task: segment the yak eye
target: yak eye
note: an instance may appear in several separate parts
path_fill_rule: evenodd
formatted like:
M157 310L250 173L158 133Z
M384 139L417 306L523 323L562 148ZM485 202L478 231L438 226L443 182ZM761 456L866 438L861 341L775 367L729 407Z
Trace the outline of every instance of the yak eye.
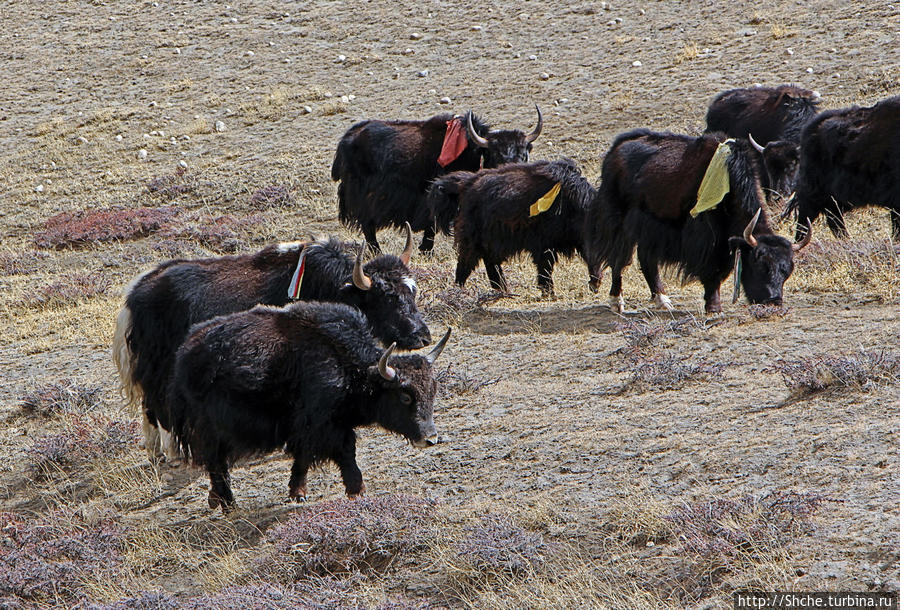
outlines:
M412 404L413 399L412 398L412 397L409 393L405 392L401 392L400 395L400 401L402 404L407 406Z

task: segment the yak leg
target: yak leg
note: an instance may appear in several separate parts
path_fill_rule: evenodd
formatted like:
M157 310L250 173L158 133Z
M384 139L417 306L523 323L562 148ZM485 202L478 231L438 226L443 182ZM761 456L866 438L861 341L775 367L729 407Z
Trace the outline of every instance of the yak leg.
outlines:
M509 292L507 282L501 266L499 262L496 262L492 259L485 258L484 261L486 271L491 287L495 290L505 293Z
M721 313L722 309L719 292L720 282L714 281L703 281L704 286L705 312L708 314Z
M162 453L160 449L160 442L159 429L155 422L151 420L148 411L144 409L143 416L143 424L144 446L149 458L151 462L156 462L162 457Z
M589 275L589 287L592 293L598 292L603 278L603 267L599 265L594 266L588 265Z
M532 253L532 257L537 269L537 283L543 297L545 298L554 296L554 289L552 275L553 269L556 259L556 253L550 249L537 253Z
M651 292L651 297L655 302L657 306L667 311L672 311L673 307L670 299L666 293L666 288L660 278L658 264L657 260L653 260L648 251L638 246L638 258L641 269L649 288Z
M356 435L351 429L346 435L343 443L339 449L337 454L334 458L335 462L338 464L348 497L353 497L362 496L365 491L365 485L362 478L362 474L356 462L355 451Z
M433 249L435 236L435 228L433 223L425 228L422 241L419 247L419 251L424 254L430 253Z
M850 237L846 227L843 213L839 206L836 202L832 201L833 205L829 205L824 212L826 219L826 223L834 236L840 239L846 239Z
M900 209L890 209L890 216L892 228L892 238L895 243L900 241Z
M228 512L233 508L235 503L230 484L230 476L227 465L223 459L214 464L210 463L207 467L210 477L211 486L208 497L209 508L214 509L221 506L224 512Z
M362 227L363 232L367 246L372 253L376 255L381 253L381 249L376 237L376 227L370 223Z
M309 460L303 459L297 456L295 456L291 471L291 476L289 482L289 495L290 499L298 502L305 501L307 493L307 475L310 464Z
M455 281L459 286L463 286L480 261L480 257L478 255L471 253L471 249L467 248L465 249L461 247L458 257L458 261L455 276Z
M611 284L609 300L609 305L611 310L616 313L624 313L625 307L625 302L622 293L622 275L623 267L614 264L611 273Z

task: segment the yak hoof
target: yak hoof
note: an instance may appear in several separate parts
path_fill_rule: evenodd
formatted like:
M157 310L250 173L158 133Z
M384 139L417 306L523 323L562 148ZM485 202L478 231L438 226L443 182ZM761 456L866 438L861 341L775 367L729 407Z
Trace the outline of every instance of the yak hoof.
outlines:
M215 492L211 490L208 496L208 502L210 509L214 510L219 507L221 507L224 513L231 512L234 508L234 502L230 503L220 496Z
M348 490L347 493L348 498L352 499L356 499L361 498L365 495L366 490L366 486L364 482L362 482L359 489L357 493L353 493Z
M666 294L662 293L658 293L653 297L657 307L670 312L674 310L674 308L671 300Z
M625 310L625 301L623 296L619 295L620 296L611 296L609 300L609 306L612 311L619 314L624 314Z
M289 490L289 496L291 501L299 503L305 502L307 498L307 489L306 485L301 485Z

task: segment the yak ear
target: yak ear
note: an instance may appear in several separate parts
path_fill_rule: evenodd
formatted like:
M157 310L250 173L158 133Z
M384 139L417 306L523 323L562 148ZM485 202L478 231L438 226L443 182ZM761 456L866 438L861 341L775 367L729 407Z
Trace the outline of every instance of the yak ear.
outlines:
M728 239L729 246L729 250L733 252L739 249L743 248L752 249L752 246L741 236L733 236Z

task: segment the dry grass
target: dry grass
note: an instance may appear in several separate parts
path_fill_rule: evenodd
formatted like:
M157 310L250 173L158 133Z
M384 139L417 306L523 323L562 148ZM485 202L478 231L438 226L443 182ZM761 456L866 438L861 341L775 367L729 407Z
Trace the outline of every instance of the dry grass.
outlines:
M700 55L700 49L696 42L690 41L685 43L679 52L675 55L674 62L675 65L679 65L687 61L695 60Z
M86 385L75 380L63 380L40 386L30 391L21 398L22 409L27 413L33 413L46 417L64 414L84 414L97 408L101 400L102 388L98 386Z
M802 395L831 388L849 389L866 391L880 385L892 385L900 381L900 355L884 348L876 350L860 350L847 354L820 354L798 359L779 359L773 366L781 375L784 382L794 393Z

